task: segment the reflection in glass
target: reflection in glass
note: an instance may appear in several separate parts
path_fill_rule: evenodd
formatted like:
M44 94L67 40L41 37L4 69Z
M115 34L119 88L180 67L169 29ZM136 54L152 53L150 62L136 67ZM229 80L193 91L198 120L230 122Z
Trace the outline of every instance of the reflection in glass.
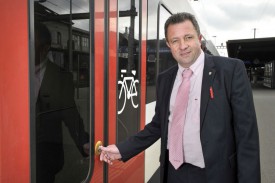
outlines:
M118 41L119 41L118 50L118 89L117 96L118 100L117 115L117 142L119 142L127 137L136 133L139 129L140 124L139 121L139 105L140 71L140 61L139 63L140 56L139 47L140 43L139 22L139 0L119 0L118 3L119 14L118 25L119 36Z
M147 89L146 94L146 102L147 104L156 100L155 92L156 90L156 83L157 75L163 71L167 69L177 63L172 56L169 48L167 47L164 32L164 26L165 22L171 15L162 4L159 8L159 15L156 7L156 9L147 10L149 15L148 20L148 27L149 33L148 31L147 50L147 58L146 67L147 71L146 80L147 85L146 88ZM149 2L152 3L154 2ZM158 22L158 27L157 25Z
M89 168L88 154L89 156L89 145L90 97L90 91L89 80L90 76L89 47L89 19L89 4L84 0L75 0L71 1L72 8L70 8L70 1L51 0L43 3L35 2L34 13L35 27L34 31L35 35L35 82L36 118L35 124L36 130L36 183L81 182L86 178ZM75 24L79 25L76 28Z

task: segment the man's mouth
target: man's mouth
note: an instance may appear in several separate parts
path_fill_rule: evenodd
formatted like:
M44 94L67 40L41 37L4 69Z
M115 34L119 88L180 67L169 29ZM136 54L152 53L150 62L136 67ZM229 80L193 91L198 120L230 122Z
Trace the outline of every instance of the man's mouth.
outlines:
M186 52L184 52L180 53L181 58L182 57L186 57L190 55L189 54L192 52L190 51Z

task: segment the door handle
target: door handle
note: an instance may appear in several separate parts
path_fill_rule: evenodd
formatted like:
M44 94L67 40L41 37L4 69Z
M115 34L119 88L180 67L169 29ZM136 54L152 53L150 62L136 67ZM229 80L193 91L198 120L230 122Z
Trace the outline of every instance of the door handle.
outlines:
M95 145L95 155L99 156L101 152L100 146L102 146L102 142L101 141L97 141L97 143Z

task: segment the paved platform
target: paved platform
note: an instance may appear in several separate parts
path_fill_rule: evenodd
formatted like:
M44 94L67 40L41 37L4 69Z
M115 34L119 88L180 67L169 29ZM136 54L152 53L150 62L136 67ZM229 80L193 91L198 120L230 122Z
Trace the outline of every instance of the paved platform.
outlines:
M262 87L253 88L253 93L255 105L257 116L259 132L260 140L260 148L261 152L260 156L261 160L261 171L262 183L275 183L275 89L264 88Z

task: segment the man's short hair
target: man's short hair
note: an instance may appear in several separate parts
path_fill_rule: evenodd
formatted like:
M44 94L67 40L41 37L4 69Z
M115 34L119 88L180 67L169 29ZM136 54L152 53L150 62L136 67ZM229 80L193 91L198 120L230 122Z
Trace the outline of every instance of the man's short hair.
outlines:
M52 37L51 39L51 34L49 30L45 24L38 22L36 23L35 24L35 36L37 40L38 38L40 45L51 45Z
M200 33L201 35L200 30L200 28L198 23L194 15L191 14L186 12L181 12L183 13L179 13L171 15L166 21L164 29L165 29L165 37L167 40L167 30L170 24L171 25L176 24L184 22L188 20L192 23L199 37Z

